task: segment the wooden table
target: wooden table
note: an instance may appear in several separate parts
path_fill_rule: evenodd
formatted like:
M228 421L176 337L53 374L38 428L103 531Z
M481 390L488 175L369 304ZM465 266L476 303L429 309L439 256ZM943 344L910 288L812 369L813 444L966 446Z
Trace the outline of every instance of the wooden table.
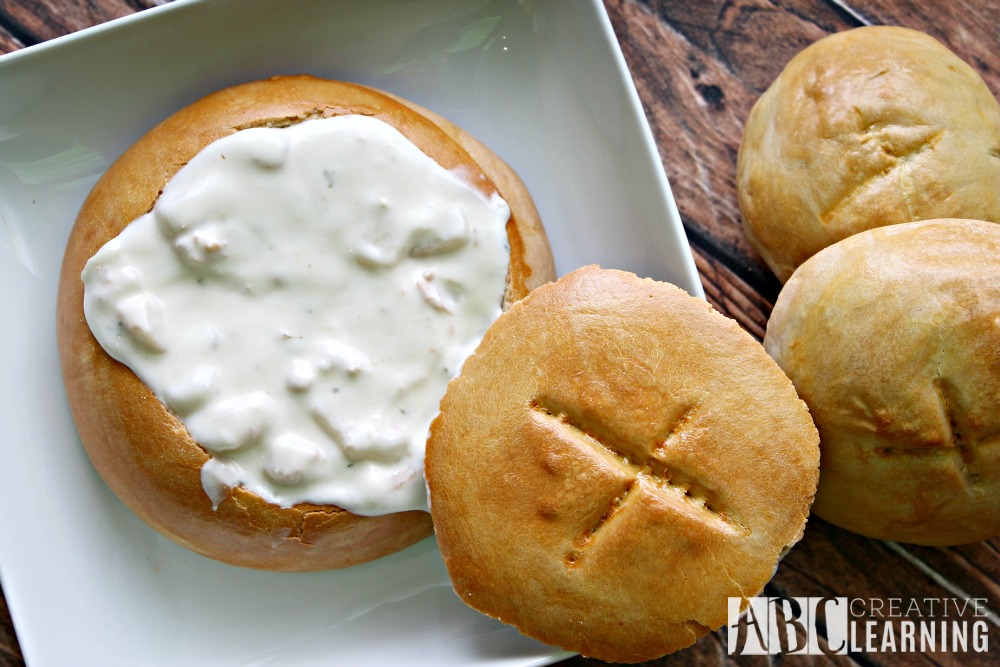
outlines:
M795 53L824 35L866 24L895 24L920 29L938 38L979 71L995 95L1000 91L1000 0L704 0L606 0L606 5L647 114L710 302L760 339L780 285L755 254L741 230L735 187L735 160L744 121L751 106ZM984 598L991 612L989 653L864 654L836 657L727 657L725 631L707 636L694 647L650 664L660 665L754 665L786 661L793 664L922 665L1000 665L1000 539L954 548L926 548L887 543L856 536L813 518L801 543L787 556L765 593L770 596L840 596L887 601L891 598ZM0 0L0 54L159 4L165 0ZM0 667L23 665L6 606L0 596ZM568 667L603 664L576 657L563 663Z

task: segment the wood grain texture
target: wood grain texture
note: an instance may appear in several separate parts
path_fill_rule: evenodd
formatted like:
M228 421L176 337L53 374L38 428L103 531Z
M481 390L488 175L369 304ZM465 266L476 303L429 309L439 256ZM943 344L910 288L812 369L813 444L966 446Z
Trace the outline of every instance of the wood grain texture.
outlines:
M0 667L20 667L24 665L23 658L15 635L11 618L4 598L0 588Z
M30 45L83 29L116 18L129 15L141 8L125 0L34 0L30 1L18 0L0 0L0 21L21 40L24 45Z
M709 0L693 3L665 0L606 0L605 4L648 117L685 226L692 243L706 249L753 288L773 300L779 285L743 235L735 190L735 165L744 121L757 97L770 85L793 55L813 42L833 32L869 24L897 24L928 31L977 69L996 94L1000 89L1000 61L997 57L1000 19L1000 3L969 0L941 3L930 0L880 0L859 2L796 0Z
M812 517L805 540L787 555L778 574L766 590L768 594L782 597L799 596L847 596L861 600L857 609L869 611L871 619L880 623L890 622L899 630L899 619L883 620L879 613L889 616L887 608L889 599L916 600L926 614L931 612L929 600L961 598L984 598L991 609L996 610L998 599L995 578L991 581L980 573L970 575L965 581L968 587L943 588L939 576L953 583L962 579L951 561L958 554L956 549L917 547L866 539ZM987 653L938 651L926 654L880 654L864 656L863 665L939 665L943 667L985 667L997 664L1000 650ZM993 550L992 556L985 555L996 566L995 540L971 546L974 550ZM970 607L965 614L951 617L973 620ZM935 559L939 568L934 574L927 573ZM914 560L900 557L900 550L910 553ZM875 610L875 605L881 605L880 612ZM934 558L927 558L929 553L935 554ZM996 626L990 631L996 634Z
M0 53L5 53L17 50L24 47L25 45L21 40L16 37L6 28L2 25L0 25Z
M709 251L697 244L692 244L692 250L699 275L708 301L720 312L734 319L758 340L762 340L766 329L767 320L774 305L774 298L777 293L777 287L765 294L758 292Z
M735 190L735 161L745 119L753 103L795 53L824 35L865 24L895 24L922 30L934 36L977 69L995 94L1000 93L1000 1L984 0L605 0L605 5L635 83L690 240L696 264L710 303L760 339L780 286L743 236ZM865 599L982 597L995 615L1000 609L1000 539L954 548L913 547L866 539L813 518L802 541L787 555L765 593L777 596L846 596ZM657 667L707 665L753 667L776 664L880 667L1000 665L1000 617L992 617L990 654L868 654L832 657L728 656L726 632L711 633L690 649L647 664ZM169 0L0 0L0 53L11 51L148 7L164 4ZM24 667L5 604L0 595L0 667ZM564 662L562 667L595 667L604 663L577 657Z
M969 64L979 73L995 95L1000 95L1000 59L997 54L1000 49L1000 3L995 0L960 0L944 2L929 0L867 0L862 3L845 1L843 5L865 23L899 25L923 31L936 38Z
M771 3L754 0L712 0L702 3L684 3L665 0L607 0L605 4L651 125L684 225L693 243L712 250L712 254L770 300L777 296L778 283L748 242L742 230L735 188L735 166L744 122L753 103L795 53L826 34L854 26L841 18L840 14L819 2L797 2L782 8Z

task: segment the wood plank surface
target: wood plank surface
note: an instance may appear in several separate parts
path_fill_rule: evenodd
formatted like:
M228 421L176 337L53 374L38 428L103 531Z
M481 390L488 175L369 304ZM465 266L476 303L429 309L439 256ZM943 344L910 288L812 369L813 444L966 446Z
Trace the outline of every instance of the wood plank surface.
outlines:
M6 53L17 50L24 47L26 45L16 37L7 29L2 25L0 25L0 53Z
M862 25L887 24L908 26L930 33L972 65L997 95L1000 84L1000 0L708 0L605 0L605 5L638 90L676 200L709 301L760 340L780 285L750 246L742 231L735 189L735 164L743 123L752 104L796 52L825 35ZM955 548L931 548L887 543L855 535L812 518L803 541L786 556L765 594L782 597L839 596L882 601L895 598L985 598L990 615L990 653L877 654L857 653L847 656L729 656L725 631L709 634L694 647L647 665L767 665L785 662L796 665L859 665L863 667L927 665L982 667L1000 664L1000 539ZM0 53L8 52L148 7L164 4L164 0L0 0ZM0 596L0 667L19 667L24 665L4 599ZM590 667L605 663L578 657L565 661L562 667Z
M0 0L0 18L2 24L18 36L25 45L32 45L60 35L66 34L110 20L131 14L142 8L125 0L97 0L84 2L57 0Z
M13 625L6 602L2 595L2 589L0 589L0 666L7 667L23 666L24 664L19 645L18 645Z

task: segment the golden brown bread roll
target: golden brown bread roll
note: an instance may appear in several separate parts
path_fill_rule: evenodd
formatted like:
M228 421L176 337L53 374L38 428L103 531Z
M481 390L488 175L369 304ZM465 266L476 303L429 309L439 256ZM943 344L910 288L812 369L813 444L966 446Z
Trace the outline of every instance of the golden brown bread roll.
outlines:
M915 220L954 217L1000 222L1000 106L978 73L930 36L906 28L879 26L844 31L820 40L794 57L749 113L738 158L737 187L745 231L754 246L783 283L795 268L820 249L861 230Z
M479 347L450 385L431 431L425 463L436 534L457 594L469 605L541 641L609 661L645 661L689 645L727 621L727 597L756 595L771 577L781 555L801 537L818 477L818 437L806 408L788 380L755 340L704 302L671 285L638 278L628 273L586 266L534 291L493 323Z
M168 180L201 149L213 141L245 128L287 125L314 118L348 114L372 115L397 129L444 168L460 170L487 195L495 191L511 205L511 217L507 227L510 261L505 302L509 304L555 276L551 253L537 213L522 183L507 165L471 137L449 123L385 93L354 84L297 76L247 83L209 95L166 119L127 150L98 181L81 209L66 250L58 295L58 339L66 387L79 433L93 464L115 493L154 528L195 551L236 565L279 570L311 570L353 565L396 551L432 533L429 514L419 511L360 517L334 506L301 504L284 509L239 486L228 490L216 510L203 489L199 472L209 456L190 436L182 423L129 369L111 358L95 340L83 315L81 271L90 256L136 218L150 210Z
M786 372L809 407L821 436L821 477L814 510L818 517L870 537L929 545L948 545L977 541L1000 534L1000 228L993 223L965 220L932 220L869 230L828 247L803 264L782 289L767 328L764 346Z

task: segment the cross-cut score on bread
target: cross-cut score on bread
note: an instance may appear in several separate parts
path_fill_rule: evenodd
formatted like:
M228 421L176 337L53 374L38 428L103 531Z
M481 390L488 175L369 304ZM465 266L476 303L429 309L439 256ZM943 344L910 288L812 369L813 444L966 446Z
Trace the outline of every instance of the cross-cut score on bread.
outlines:
M901 442L890 445L882 443L873 448L876 454L885 457L948 457L957 476L963 479L966 486L972 489L982 484L982 456L979 450L1000 444L1000 432L977 435L974 429L969 427L964 411L956 409L955 405L961 398L952 384L942 377L936 377L931 384L940 400L941 420L944 427L940 430L941 437L933 437L929 442Z
M467 604L539 640L586 655L617 662L650 660L689 645L726 622L729 597L748 598L763 589L782 555L801 537L818 478L818 438L810 417L789 381L753 338L704 302L671 285L593 266L581 268L535 291L496 320L447 391L431 430L425 467L436 534L456 592Z
M588 547L595 543L604 528L621 515L627 514L636 505L642 505L644 496L651 496L673 511L686 515L691 520L700 522L709 529L732 533L748 533L747 528L725 511L719 510L716 492L671 460L671 448L680 446L681 430L691 425L694 407L684 408L664 436L640 443L619 441L616 433L599 422L587 422L580 416L569 416L574 411L555 406L554 402L543 397L528 403L533 411L531 422L539 428L538 439L526 439L526 443L559 441L565 448L566 459L587 463L593 459L594 470L610 485L607 507L596 520L585 524L570 544L565 559L567 567L579 567ZM539 452L545 470L571 484L573 468L560 465L560 458L550 452ZM541 505L539 511L540 516L555 523L561 516L558 507ZM593 514L600 512L601 504L594 504Z

